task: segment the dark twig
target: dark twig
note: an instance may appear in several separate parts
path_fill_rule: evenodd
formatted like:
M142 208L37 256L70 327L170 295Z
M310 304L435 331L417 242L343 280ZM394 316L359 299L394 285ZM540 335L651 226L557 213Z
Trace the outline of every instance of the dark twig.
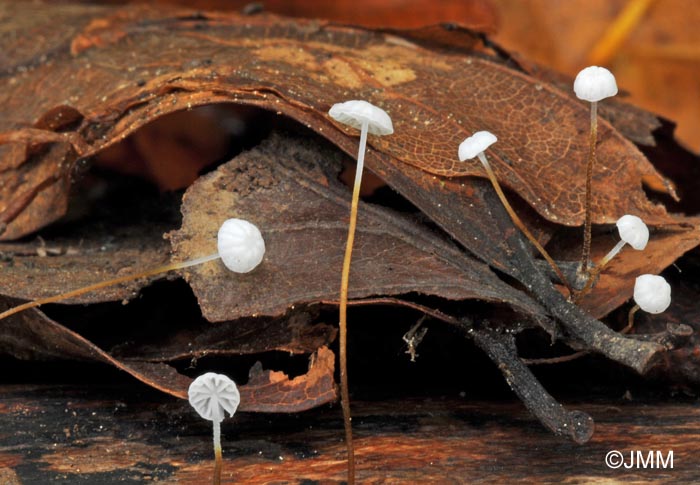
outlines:
M629 335L629 339L656 343L670 350L677 348L682 345L692 336L694 332L693 328L685 324L671 323L667 323L666 329L661 332L650 334L635 334ZM563 363L575 360L591 353L590 351L583 350L571 354L557 357L547 358L537 358L533 359L521 358L521 361L527 365L542 365ZM634 315L639 308L636 305L628 314L628 325L619 332L622 334L627 334L633 329Z
M538 418L543 425L557 435L567 436L575 442L581 444L586 443L592 436L594 429L594 420L587 414L579 410L568 411L551 396L542 386L526 365L518 358L514 336L509 333L502 333L489 329L477 329L469 326L464 332L483 350L499 368L511 388L522 401L530 412Z
M662 346L652 342L644 342L628 338L614 331L569 301L558 291L554 288L547 275L539 270L530 254L525 242L516 232L508 236L508 245L516 251L522 277L533 297L539 301L559 323L568 344L578 350L586 350L602 354L611 359L633 369L642 374L653 364L658 353L666 350Z
M651 334L636 334L630 335L630 338L647 342L653 342L663 346L668 350L670 350L678 348L684 344L693 336L694 332L693 328L689 325L669 322L666 326L666 330Z

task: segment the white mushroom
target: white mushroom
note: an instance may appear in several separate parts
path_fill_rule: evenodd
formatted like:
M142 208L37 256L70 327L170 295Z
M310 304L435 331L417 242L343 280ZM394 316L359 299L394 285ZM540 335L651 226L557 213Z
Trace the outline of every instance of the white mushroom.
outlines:
M234 381L233 381L225 375L210 372L197 377L190 385L188 391L188 397L191 405L203 419L221 423L225 417L227 411L230 417L234 415L240 402L240 394Z
M616 223L622 242L629 244L636 250L644 250L649 240L649 229L639 216L629 215L623 215Z
M664 312L669 306L671 302L671 287L662 276L647 274L636 277L633 295L634 300L638 307L649 313L656 314Z
M638 217L630 214L620 217L616 223L621 240L592 268L586 276L585 285L576 298L581 299L593 286L597 282L598 276L604 268L620 251L627 244L640 251L646 248L649 238L649 231L647 225Z
M481 162L486 166L489 166L488 161L484 153L489 147L497 141L497 137L489 131L478 131L471 136L465 139L459 146L458 154L460 162L478 157Z
M265 251L265 244L260 231L255 225L245 220L236 218L226 220L219 229L218 233L217 242L218 252L224 265L230 270L237 273L248 273L257 267L262 261Z
M497 141L497 137L492 133L488 131L479 131L467 138L459 145L458 152L459 161L465 161L469 159L478 158L482 164L490 181L503 205L514 223L536 248L552 268L561 282L572 292L567 280L556 263L544 248L529 230L515 212L506 197L495 174L492 169L484 151Z
M342 270L339 309L339 351L341 390L341 400L348 453L348 483L354 483L354 456L349 399L347 371L347 309L349 278L353 244L356 226L361 182L366 148L367 134L382 135L388 135L393 133L393 125L390 117L385 111L364 100L354 100L336 104L331 107L329 114L334 120L360 130L360 139L351 205L351 209L347 241Z
M335 120L356 129L360 130L360 140L357 158L357 163L353 191L353 202L355 202L355 191L359 199L359 190L361 183L366 149L367 133L379 136L393 134L393 125L390 116L382 109L364 100L351 100L341 103L334 104L330 109L328 113Z
M585 207L584 226L584 236L581 261L579 273L584 276L589 276L589 266L592 222L591 218L592 180L593 168L596 158L597 128L597 103L601 100L616 95L618 91L614 76L609 70L596 66L591 66L580 71L574 82L574 92L578 98L591 103L590 121L591 125L589 143L589 154L586 173Z
M365 125L368 132L375 135L388 135L394 132L391 118L385 111L364 100L351 100L341 103L334 104L329 111L329 115L338 122L345 124L362 131Z
M606 98L614 96L618 93L618 89L614 75L607 69L603 67L593 66L589 66L580 71L576 77L574 83L574 92L578 98L589 102L594 103Z
M265 252L265 244L259 229L250 222L240 219L229 219L223 223L218 233L218 238L217 242L218 252L181 262L177 262L158 267L145 270L141 272L104 281L54 296L33 300L6 310L0 314L0 320L30 308L38 307L44 304L51 303L79 296L89 292L142 278L197 265L221 258L224 264L229 270L239 273L246 273L251 271L261 263Z
M597 266L596 273L598 273L613 257L617 255L624 246L628 244L636 250L644 250L647 245L649 238L649 231L647 226L639 217L632 215L623 215L616 223L621 240L616 244Z
M215 467L213 484L217 485L220 483L222 466L221 433L220 425L224 418L227 411L231 417L235 414L240 402L240 394L235 383L225 375L210 372L197 377L190 385L188 391L189 403L202 418L213 422L213 439L215 455Z

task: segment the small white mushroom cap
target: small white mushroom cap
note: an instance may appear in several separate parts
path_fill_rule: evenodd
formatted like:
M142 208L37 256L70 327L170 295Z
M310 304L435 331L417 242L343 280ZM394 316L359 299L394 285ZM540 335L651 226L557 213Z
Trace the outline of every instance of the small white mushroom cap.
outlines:
M647 226L639 217L632 215L624 215L616 223L619 233L621 239L628 244L629 244L636 250L643 250L647 245L649 238L649 231Z
M644 274L636 278L633 295L635 303L643 310L649 313L656 314L661 313L667 309L671 302L671 288L664 278L660 276L648 274Z
M246 273L251 271L261 263L265 252L265 244L260 231L255 225L245 220L235 218L226 220L222 225L218 232L217 245L219 254L225 266L230 270L237 273Z
M579 99L585 100L591 102L596 102L619 93L614 75L606 68L595 66L590 66L580 71L574 81L574 92Z
M467 138L460 144L458 152L459 160L463 161L477 157L480 153L485 151L490 146L497 141L497 137L489 131L480 131Z
M203 418L211 421L222 422L225 417L225 412L228 412L230 416L234 415L240 402L240 394L234 381L224 375L210 372L197 377L190 385L188 391L189 403L197 412Z
M389 115L382 109L364 100L352 100L341 103L334 104L330 109L328 113L332 118L341 123L346 124L361 131L363 122L368 123L368 133L376 135L388 135L394 132L392 121Z

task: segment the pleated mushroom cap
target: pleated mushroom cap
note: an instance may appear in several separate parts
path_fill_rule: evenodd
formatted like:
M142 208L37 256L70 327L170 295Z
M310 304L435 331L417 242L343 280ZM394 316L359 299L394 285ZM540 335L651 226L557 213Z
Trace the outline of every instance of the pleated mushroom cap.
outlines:
M331 117L337 121L357 129L361 130L364 122L368 123L368 133L376 135L388 135L394 132L392 121L389 115L382 109L364 100L351 100L341 103L334 104L328 112Z
M228 412L230 416L234 415L240 402L240 394L235 383L225 375L209 372L198 377L193 381L188 390L189 403L197 412L203 418L212 421L222 422L225 417L225 413Z
M585 100L591 102L596 102L609 97L614 96L618 93L618 89L614 75L606 68L595 66L590 66L580 71L576 77L574 83L574 92L579 99Z
M459 160L463 161L477 157L479 153L483 152L494 143L497 141L497 137L489 131L479 131L464 140L460 145L458 151Z
M643 250L647 245L649 238L649 231L647 226L639 217L632 215L623 215L616 223L619 232L620 238L636 250Z
M662 276L646 274L636 278L633 295L635 303L643 310L649 313L656 314L661 313L667 309L671 302L671 287Z
M265 244L259 229L253 224L244 219L227 219L218 230L217 245L219 254L225 266L230 270L237 273L246 273L251 271L257 267L261 262L265 253Z

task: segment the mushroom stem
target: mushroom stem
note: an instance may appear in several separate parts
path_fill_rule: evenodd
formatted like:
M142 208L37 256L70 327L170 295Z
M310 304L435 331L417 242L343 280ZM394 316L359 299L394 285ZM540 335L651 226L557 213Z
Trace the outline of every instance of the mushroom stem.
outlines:
M624 240L620 240L594 267L590 270L583 288L577 292L574 301L577 302L591 289L597 278L604 268L621 250L627 243Z
M633 327L634 323L634 316L637 311L640 310L640 306L637 303L635 306L631 308L628 314L628 322L627 326L623 329L622 328L621 333L625 334L629 332Z
M596 266L596 267L593 271L597 274L616 256L627 243L626 241L620 240L600 261Z
M589 154L586 173L585 202L584 236L580 272L584 276L588 275L589 269L590 250L591 242L591 228L592 224L591 215L592 181L593 167L595 163L596 157L597 125L597 101L592 101L590 115L591 122L591 126L589 142Z
M221 422L217 420L213 420L213 438L215 458L215 466L213 480L213 485L220 485L221 481L222 463L222 457L221 438L220 440L221 432Z
M212 421L213 425L213 439L215 458L215 466L213 478L214 485L219 485L221 481L222 460L221 439L221 424L227 413L233 417L240 403L240 393L234 381L224 375L210 372L197 377L190 385L188 389L188 399L190 404L202 418Z
M513 222L520 231L526 236L552 268L556 275L569 291L569 295L573 293L568 281L556 263L525 225L513 209L507 200L505 195L488 161L484 152L480 152L477 156L484 167L488 177L498 196Z
M12 315L28 309L38 307L45 304L52 303L66 299L76 297L93 291L142 278L151 276L200 264L220 258L218 252L210 255L182 262L172 263L149 269L139 273L120 277L104 281L54 296L33 300L6 310L0 314L0 321Z
M347 450L348 454L348 484L355 484L354 451L348 385L347 358L347 314L349 279L353 245L356 227L359 198L365 154L368 129L368 121L363 121L361 130L356 169L352 196L349 226L345 253L342 267L339 312L339 330L341 397Z

